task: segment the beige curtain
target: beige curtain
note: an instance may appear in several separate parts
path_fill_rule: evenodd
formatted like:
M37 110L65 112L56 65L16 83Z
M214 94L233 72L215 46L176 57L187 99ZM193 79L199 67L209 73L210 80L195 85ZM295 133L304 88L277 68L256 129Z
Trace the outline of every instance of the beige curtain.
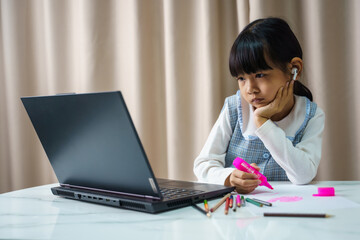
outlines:
M237 84L230 76L228 68L228 55L232 44L240 30L251 21L259 18L271 16L281 17L288 21L303 47L305 70L302 80L312 90L315 101L326 113L326 124L323 147L323 157L316 179L323 180L360 180L360 151L358 146L360 139L360 111L358 107L360 86L360 45L360 1L353 0L180 0L0 0L0 193L32 186L56 182L56 178L20 100L20 96L45 95L67 92L122 91L155 173L159 177L188 180L195 180L192 170L194 160L200 151L221 109L225 97L236 92Z

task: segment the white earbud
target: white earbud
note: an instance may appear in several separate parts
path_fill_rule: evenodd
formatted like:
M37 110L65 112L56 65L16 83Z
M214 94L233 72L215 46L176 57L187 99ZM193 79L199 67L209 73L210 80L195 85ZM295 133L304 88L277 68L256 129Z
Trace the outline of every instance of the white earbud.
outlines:
M298 73L298 69L296 68L292 68L292 69L291 73L295 76L293 76L293 80L297 80L296 79Z

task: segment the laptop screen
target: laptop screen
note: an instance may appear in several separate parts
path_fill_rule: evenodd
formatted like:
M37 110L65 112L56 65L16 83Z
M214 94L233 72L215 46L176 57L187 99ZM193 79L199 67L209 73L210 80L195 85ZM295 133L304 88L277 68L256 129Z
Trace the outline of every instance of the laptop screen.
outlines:
M139 195L159 198L158 187L151 168L121 93L122 92L112 92L46 96L21 98L28 114L58 179L61 184Z

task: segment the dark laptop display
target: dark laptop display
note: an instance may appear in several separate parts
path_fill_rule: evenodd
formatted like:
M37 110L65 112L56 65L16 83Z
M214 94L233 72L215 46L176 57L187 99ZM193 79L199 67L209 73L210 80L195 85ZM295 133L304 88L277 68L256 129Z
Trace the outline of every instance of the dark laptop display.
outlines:
M218 185L162 179L156 179L141 143L121 93L122 92L113 92L27 97L21 99L61 186L52 188L53 194L68 198L142 211L155 213L190 205L195 202L220 196L234 189Z

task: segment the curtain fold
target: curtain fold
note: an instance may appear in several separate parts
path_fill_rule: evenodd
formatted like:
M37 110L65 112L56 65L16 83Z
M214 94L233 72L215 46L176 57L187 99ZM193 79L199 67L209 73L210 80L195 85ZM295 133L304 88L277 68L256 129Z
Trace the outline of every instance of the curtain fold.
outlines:
M304 53L304 71L301 81L311 89L315 102L327 113L323 149L323 156L317 176L318 180L360 180L360 151L358 147L360 131L357 123L360 119L360 111L358 107L360 83L357 79L359 75L360 55L359 39L360 33L359 1L353 0L338 1L334 0L196 0L28 0L0 0L0 193L37 185L56 182L56 178L22 104L20 96L47 95L68 92L122 91L134 122L156 176L187 180L196 180L192 170L193 164L221 110L225 97L234 94L237 89L237 82L229 74L228 59L231 46L241 29L254 19L272 16L284 18L294 31L302 46Z

